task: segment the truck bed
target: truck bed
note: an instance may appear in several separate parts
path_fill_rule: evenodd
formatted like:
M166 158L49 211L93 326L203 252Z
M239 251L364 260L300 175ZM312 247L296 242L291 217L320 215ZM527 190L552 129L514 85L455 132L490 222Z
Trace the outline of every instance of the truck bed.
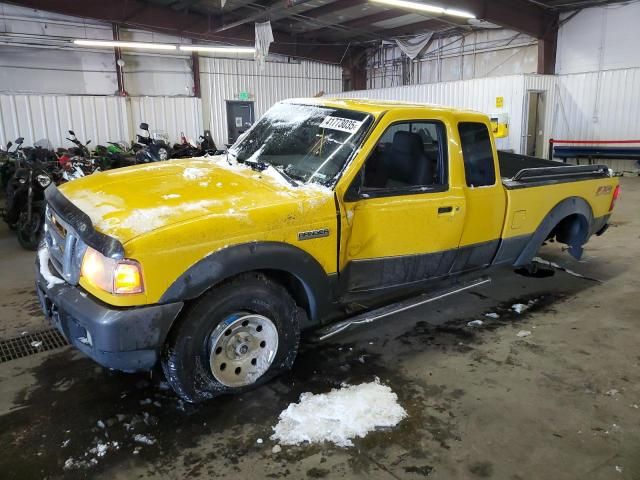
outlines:
M599 178L605 178L609 176L607 165L568 165L564 163L545 159L503 151L498 151L498 158L504 186L508 189L521 188L551 184L571 182Z

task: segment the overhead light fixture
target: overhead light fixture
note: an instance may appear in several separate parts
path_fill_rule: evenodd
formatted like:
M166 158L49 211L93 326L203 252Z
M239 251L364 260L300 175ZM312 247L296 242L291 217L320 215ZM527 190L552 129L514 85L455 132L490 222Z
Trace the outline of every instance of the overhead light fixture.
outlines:
M163 50L168 51L178 49L175 45L159 43L132 42L122 41L85 40L81 39L77 39L72 42L77 45L83 46L106 47L131 48L134 49Z
M180 45L180 50L185 51L209 52L220 53L243 53L252 54L256 51L254 47L220 46L194 45Z
M446 15L470 19L477 18L472 13L459 10L445 8L423 3L404 0L370 0L370 1L391 6L413 10L416 10L428 13L440 15Z

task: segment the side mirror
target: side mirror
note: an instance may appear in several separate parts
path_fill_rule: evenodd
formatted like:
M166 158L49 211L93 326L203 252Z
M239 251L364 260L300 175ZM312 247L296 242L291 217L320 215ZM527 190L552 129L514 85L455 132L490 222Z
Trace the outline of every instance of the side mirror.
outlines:
M72 130L68 130L69 134L73 136L75 136L75 132Z
M9 141L6 146L6 150L10 150L8 149L14 144L10 141Z
M24 138L22 137L20 137L16 139L16 144L20 145L24 142Z
M91 142L91 140L88 140L85 145L89 145Z
M140 129L146 131L150 130L149 129L149 127L147 123L141 123L139 126Z
M364 169L361 169L353 180L351 184L345 193L344 200L348 202L353 202L359 200L361 190L364 183Z

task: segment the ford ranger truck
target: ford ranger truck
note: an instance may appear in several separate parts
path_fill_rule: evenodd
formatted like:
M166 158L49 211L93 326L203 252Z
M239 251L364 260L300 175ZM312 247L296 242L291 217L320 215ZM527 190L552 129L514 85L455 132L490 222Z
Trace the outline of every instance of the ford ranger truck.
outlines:
M223 155L153 163L99 173L46 190L46 230L37 263L37 290L44 313L73 345L104 367L129 372L152 369L159 362L171 386L185 401L198 402L223 393L238 392L265 381L294 363L301 332L317 328L336 318L331 314L358 299L390 298L412 289L427 291L452 280L500 265L527 267L544 241L552 238L569 246L568 252L578 259L591 235L604 232L619 191L618 182L604 165L575 166L496 151L489 118L479 113L416 104L336 99L295 99L276 104Z

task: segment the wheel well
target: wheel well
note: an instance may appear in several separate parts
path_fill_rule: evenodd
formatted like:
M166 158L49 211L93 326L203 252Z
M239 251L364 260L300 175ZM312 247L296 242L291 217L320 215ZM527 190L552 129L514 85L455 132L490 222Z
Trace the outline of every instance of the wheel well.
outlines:
M546 239L554 238L559 242L572 246L581 246L586 242L589 231L589 224L586 218L582 215L576 213L563 218L551 231Z
M312 319L312 314L310 300L304 285L301 280L289 272L283 270L269 269L258 270L258 271L280 284L290 293L297 305L305 310L309 319Z
M292 297L298 306L304 310L308 319L314 321L313 303L314 299L307 292L303 282L294 275L287 271L274 269L257 269L243 272L225 278L209 286L206 291L201 294L202 295L224 283L232 281L240 276L252 273L259 273L265 276L284 287ZM185 304L192 305L200 296L186 301Z

